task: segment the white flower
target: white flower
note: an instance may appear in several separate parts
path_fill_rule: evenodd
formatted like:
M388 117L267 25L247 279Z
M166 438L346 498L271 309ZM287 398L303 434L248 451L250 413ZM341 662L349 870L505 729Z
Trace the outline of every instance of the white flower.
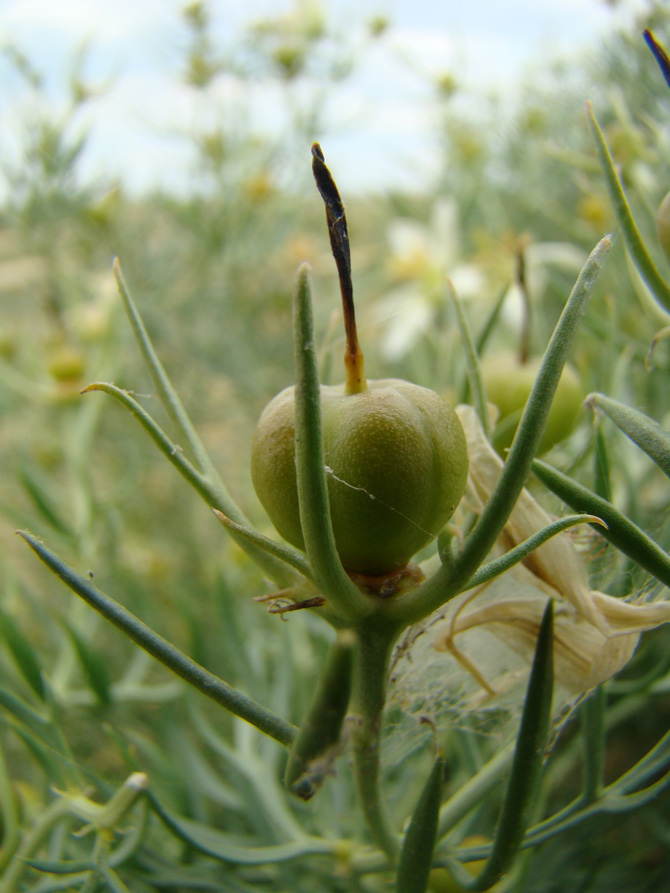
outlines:
M446 275L450 278L458 294L465 299L474 297L483 292L484 278L482 273L475 265L462 263L458 216L455 202L437 202L429 226L406 220L395 220L389 227L388 237L391 250L389 265L392 275L402 283L389 292L377 305L376 313L385 330L382 340L382 350L388 360L402 359L421 335L431 330L446 299Z

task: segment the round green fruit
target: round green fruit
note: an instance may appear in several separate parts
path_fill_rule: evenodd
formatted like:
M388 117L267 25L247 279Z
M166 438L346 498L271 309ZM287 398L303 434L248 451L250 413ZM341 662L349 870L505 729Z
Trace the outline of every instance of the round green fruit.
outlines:
M481 362L482 374L488 401L496 406L500 414L492 440L496 449L502 456L511 444L524 408L540 367L541 358L535 358L521 364L512 354L500 354L487 357ZM585 395L579 376L572 366L565 365L560 378L539 448L539 453L543 453L565 438L572 432Z
M348 571L369 575L381 575L405 567L413 555L435 537L453 514L465 490L469 463L464 431L453 409L435 392L399 379L368 381L365 390L348 394L344 385L321 387L322 420L330 509L336 545L343 565ZM278 532L295 547L305 549L299 511L295 457L295 414L294 387L280 392L266 407L257 426L251 450L251 470L255 491Z

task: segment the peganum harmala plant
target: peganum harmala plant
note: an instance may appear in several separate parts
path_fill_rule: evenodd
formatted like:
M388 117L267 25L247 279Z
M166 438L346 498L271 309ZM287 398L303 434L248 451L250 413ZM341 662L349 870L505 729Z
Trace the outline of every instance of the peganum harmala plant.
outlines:
M489 446L490 419L476 353L462 306L455 300L475 407L448 408L436 395L405 382L385 381L366 388L354 319L345 210L319 147L312 154L340 278L347 335L346 381L343 394L324 390L319 380L308 267L299 269L294 301L295 388L283 399L281 413L263 417L254 447L254 483L274 523L292 545L268 539L251 526L221 481L156 354L116 261L114 270L124 306L158 394L176 429L171 439L132 394L108 383L94 383L84 390L107 392L129 410L180 474L212 508L227 530L274 584L276 611L310 611L335 630L311 702L299 728L209 672L68 566L31 533L20 532L31 548L70 588L142 648L205 695L287 749L286 788L305 802L316 796L343 752L350 753L359 806L368 831L366 838L332 839L292 828L286 843L259 847L170 811L151 790L151 777L135 772L104 807L90 801L73 778L26 838L14 841L0 891L20 890L29 869L97 889L128 890L121 877L124 867L134 869L153 815L193 851L229 866L256 866L325 857L358 888L421 892L444 882L443 867L463 890L513 889L523 874L525 848L532 848L601 813L629 811L653 799L670 784L670 741L667 737L623 776L605 786L603 772L605 726L603 697L596 695L583 704L584 767L582 791L571 803L545 818L540 792L551 720L554 681L576 694L596 688L629 660L641 632L669 618L668 605L627 602L589 590L584 563L564 531L582 522L599 525L614 544L666 585L670 577L670 559L648 536L595 494L583 496L576 515L551 520L524 487L531 469L572 505L566 476L535 460L570 346L611 242L607 237L591 253L569 297L544 355L505 462ZM400 817L389 813L381 769L384 718L391 668L431 624L440 629L440 646L452 653L493 697L496 690L453 640L466 629L489 625L533 657L518 734L445 800L445 732L435 727L435 758L425 781L418 780L410 814ZM84 819L96 837L87 859L47 858L40 848L63 818ZM483 802L497 803L496 787L506 778L493 840L462 847L461 823ZM535 583L533 598L493 600L476 609L474 599L505 576ZM23 704L5 699L4 706L44 734L39 719ZM437 537L439 554L421 565L410 563L418 549ZM653 458L670 454L667 441L656 436ZM128 815L134 815L133 834L117 836ZM468 489L455 522L446 528L467 483ZM473 877L461 863L484 862ZM613 417L614 409L595 397L591 401ZM401 453L412 423L411 449Z

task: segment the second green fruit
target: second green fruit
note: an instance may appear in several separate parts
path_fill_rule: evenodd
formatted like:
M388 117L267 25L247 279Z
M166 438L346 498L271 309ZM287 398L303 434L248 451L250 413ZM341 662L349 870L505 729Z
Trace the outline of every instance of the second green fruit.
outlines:
M494 447L502 456L511 444L524 408L540 367L541 358L535 358L521 363L511 354L500 354L487 357L481 363L482 374L488 401L497 407L500 414L493 438ZM559 380L538 452L543 453L568 436L572 432L585 395L579 376L572 366L566 365Z

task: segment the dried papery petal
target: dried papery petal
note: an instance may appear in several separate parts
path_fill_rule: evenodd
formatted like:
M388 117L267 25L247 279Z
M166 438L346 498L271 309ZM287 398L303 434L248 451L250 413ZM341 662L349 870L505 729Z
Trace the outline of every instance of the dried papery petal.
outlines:
M539 578L555 589L595 626L604 630L602 618L594 606L584 562L567 534L561 532L539 548L524 560L524 564ZM469 475L469 486L482 505L489 499L502 470L503 462L487 440L473 407L461 405L456 410L465 431L470 460ZM527 490L523 489L504 529L505 544L510 547L517 545L551 523L552 519L539 505Z
M557 605L554 621L554 654L556 681L571 694L580 694L611 678L631 659L639 639L639 632L629 632L609 638L577 613L571 605ZM477 627L483 627L518 654L531 661L546 602L544 595L535 597L511 598L464 610L435 641L434 648L446 651L452 637Z
M670 621L670 602L663 601L651 602L640 600L629 602L596 591L592 593L595 606L607 623L609 636L618 636L647 631L655 628L663 623Z

